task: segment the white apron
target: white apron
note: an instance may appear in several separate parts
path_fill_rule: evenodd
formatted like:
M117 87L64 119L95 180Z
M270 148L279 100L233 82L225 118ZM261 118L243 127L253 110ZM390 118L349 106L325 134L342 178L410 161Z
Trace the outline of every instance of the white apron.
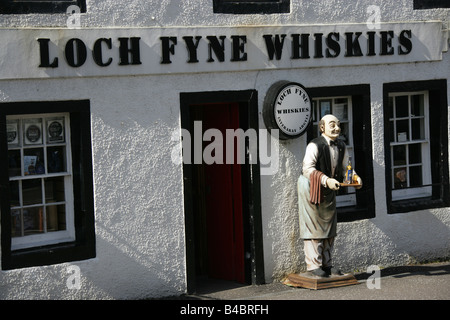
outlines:
M322 239L331 238L336 236L336 231L337 221L335 192L327 188L323 190L324 199L321 204L317 205L310 203L310 181L301 174L298 180L298 194L299 214L300 238L305 239Z

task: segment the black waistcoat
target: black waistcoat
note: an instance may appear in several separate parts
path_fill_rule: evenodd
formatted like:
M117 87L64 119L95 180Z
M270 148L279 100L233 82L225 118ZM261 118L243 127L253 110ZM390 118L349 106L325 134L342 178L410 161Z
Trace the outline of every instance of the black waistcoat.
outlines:
M331 175L331 158L328 144L326 140L323 136L313 139L311 142L316 144L318 148L318 160L316 164L316 169L322 172L329 177L331 177L342 183L344 177L344 173L342 167L342 163L345 151L346 146L344 142L338 139L334 141L338 142L337 143L338 153L338 160L333 177Z

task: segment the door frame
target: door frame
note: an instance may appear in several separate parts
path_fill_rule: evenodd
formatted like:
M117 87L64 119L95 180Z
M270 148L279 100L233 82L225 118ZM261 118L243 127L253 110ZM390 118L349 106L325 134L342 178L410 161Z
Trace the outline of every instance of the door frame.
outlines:
M260 171L259 158L255 164L243 165L246 169L246 184L241 186L247 189L248 197L247 204L249 220L249 234L246 236L250 237L251 284L256 285L264 283L264 268L262 226L261 204ZM240 91L222 91L194 92L180 93L181 128L189 131L193 137L191 121L190 106L202 104L225 103L239 103L240 106L244 106L247 111L247 128L256 130L258 134L258 103L256 90L244 90ZM192 194L193 186L193 165L189 164L183 163L184 204L185 218L186 267L187 285L187 293L194 293L196 290L196 281L194 227L194 214Z

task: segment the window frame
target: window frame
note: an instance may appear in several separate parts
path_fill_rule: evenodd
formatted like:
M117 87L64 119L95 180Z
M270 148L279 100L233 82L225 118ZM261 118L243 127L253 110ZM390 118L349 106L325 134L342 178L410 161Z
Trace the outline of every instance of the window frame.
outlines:
M2 270L8 270L27 267L47 265L93 258L96 256L95 239L93 183L91 137L90 104L89 100L77 100L79 101L21 102L14 102L0 103L0 177L1 235L1 258ZM73 198L78 200L73 202L75 237L73 241L59 243L19 249L15 250L12 246L10 205L11 197L9 186L9 174L7 158L8 146L6 132L6 116L13 115L47 114L48 113L68 113L70 118L70 139L72 163L71 167L73 183Z
M236 14L271 14L290 13L290 0L234 0L213 0L213 13Z
M373 218L375 217L374 181L373 172L372 145L370 90L370 84L362 84L358 85L353 85L322 87L306 88L311 100L319 98L351 96L352 111L353 143L354 162L358 164L354 167L363 181L363 185L361 189L355 190L356 201L356 205L337 207L337 216L338 222L347 222ZM312 125L307 129L307 142L311 141L314 137L313 132L314 129Z
M389 214L402 213L420 210L450 206L449 183L448 140L448 123L447 82L446 78L441 80L433 80L387 83L383 84L384 143L385 147L385 172L386 194L387 210ZM390 142L390 117L389 94L396 93L418 93L419 92L428 91L429 114L428 125L429 131L430 169L429 173L431 176L431 196L416 198L402 199L398 199L393 198L391 153Z
M46 0L42 1L18 0L2 0L0 4L0 14L24 14L47 13L66 13L68 6L75 5L79 7L81 13L86 13L86 0Z

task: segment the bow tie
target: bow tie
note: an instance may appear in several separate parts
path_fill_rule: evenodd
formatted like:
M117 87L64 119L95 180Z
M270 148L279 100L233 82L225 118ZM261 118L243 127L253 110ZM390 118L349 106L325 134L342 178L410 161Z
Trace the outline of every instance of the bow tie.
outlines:
M335 140L330 140L330 146L334 146L332 145L337 146L338 146L338 142Z

